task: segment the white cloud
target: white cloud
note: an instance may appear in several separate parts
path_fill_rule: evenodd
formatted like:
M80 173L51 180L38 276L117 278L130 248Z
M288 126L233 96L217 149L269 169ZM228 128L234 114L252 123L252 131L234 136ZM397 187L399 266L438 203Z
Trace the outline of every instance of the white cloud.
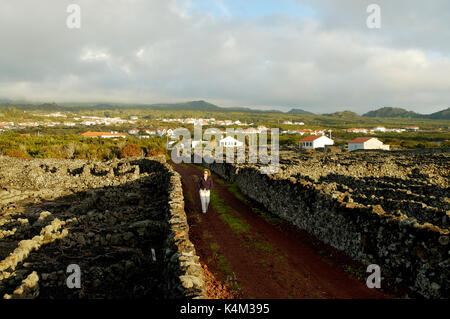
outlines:
M95 61L106 61L110 60L111 57L109 53L105 50L99 50L85 49L84 52L80 58L83 61L88 61L86 62Z
M191 11L192 1L172 0L95 1L79 0L82 11L82 29L70 30L65 27L66 7L71 1L42 0L39 4L31 0L16 1L2 0L0 7L0 38L6 44L0 51L0 97L64 101L81 101L94 100L138 102L167 102L194 99L206 99L214 103L225 103L229 105L280 107L301 107L318 112L328 112L345 108L361 112L380 106L400 106L423 112L432 112L447 105L450 98L450 66L448 41L443 40L450 26L448 14L426 2L409 1L406 9L392 2L380 1L383 22L380 31L369 30L365 25L365 1L302 1L313 7L315 15L301 19L282 15L252 18L215 17L197 10ZM443 7L448 7L447 2L436 0ZM433 21L425 20L432 15L436 15Z

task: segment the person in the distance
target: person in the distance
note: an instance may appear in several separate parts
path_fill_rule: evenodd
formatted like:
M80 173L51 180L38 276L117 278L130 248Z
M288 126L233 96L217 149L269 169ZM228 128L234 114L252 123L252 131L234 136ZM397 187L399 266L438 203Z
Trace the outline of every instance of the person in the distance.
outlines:
M212 188L213 184L213 183L210 170L206 169L203 170L203 175L200 179L198 183L198 185L200 196L201 201L202 211L205 214L208 210L209 205L210 201L210 192Z

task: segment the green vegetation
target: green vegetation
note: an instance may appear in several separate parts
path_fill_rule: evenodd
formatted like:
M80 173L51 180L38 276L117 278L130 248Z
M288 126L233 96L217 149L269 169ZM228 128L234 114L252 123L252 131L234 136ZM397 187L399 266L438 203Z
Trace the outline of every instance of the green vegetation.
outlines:
M239 213L224 203L223 199L219 196L215 190L213 189L211 193L211 200L214 205L215 210L220 214L219 216L226 225L228 225L234 234L241 235L245 236L247 238L246 242L248 242L250 246L267 253L272 253L276 250L270 244L265 241L257 239L258 238L257 234L251 233L250 229L250 225L239 216ZM220 181L218 180L220 184L224 184L227 182ZM281 255L280 257L280 263L282 260Z
M239 188L236 183L229 183L228 188L231 193L240 200L244 202L247 202L246 198L244 196L239 189Z
M231 275L233 272L226 257L222 255L218 255L218 270L228 275Z
M248 233L250 229L249 225L240 219L228 214L220 214L220 218L230 227L233 232L233 233L237 234Z
M215 210L219 213L219 217L230 227L233 233L237 234L248 233L250 229L250 227L247 223L237 216L233 216L235 212L234 210L224 203L223 199L218 195L216 190L212 188L211 195L211 200L214 206Z
M211 202L213 203L215 210L219 213L226 213L233 209L231 208L225 204L223 199L218 195L217 191L213 188L211 191L210 198L211 196Z
M151 156L159 154L163 154L164 148L163 140L156 138L144 139L130 138L122 139L86 138L75 135L63 135L26 136L16 133L8 133L0 134L0 154L3 155L25 158L45 158L103 160L110 160L115 158L119 158L142 155Z
M344 270L353 276L361 280L365 279L367 275L363 268L355 268L349 265L348 265L344 267Z
M222 273L226 275L228 277L232 275L233 273L232 269L226 257L221 254L220 249L220 245L216 242L213 239L213 237L209 232L205 231L202 236L203 241L208 243L208 247L214 260L217 262L217 270ZM237 287L231 287L234 288L239 288Z
M253 212L261 216L268 222L275 225L278 224L282 223L283 221L282 219L274 215L267 212L265 212L259 209L254 207L253 209L252 207Z
M215 179L215 183L216 182L225 187L236 197L240 200L244 202L247 202L247 200L244 196L240 191L239 188L236 183L231 183L227 181L220 179Z
M267 252L270 253L274 252L275 249L267 243L259 241L255 241L257 242L253 242L252 245L256 248Z

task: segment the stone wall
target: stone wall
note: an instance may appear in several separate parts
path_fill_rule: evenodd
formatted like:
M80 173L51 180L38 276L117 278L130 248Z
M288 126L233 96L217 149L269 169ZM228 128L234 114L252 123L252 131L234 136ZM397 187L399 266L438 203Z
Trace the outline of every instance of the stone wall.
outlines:
M203 274L192 244L189 240L180 176L174 172L163 156L148 158L131 158L105 162L74 160L39 159L27 160L0 156L0 298L58 298L62 299L95 298L200 298L204 296ZM66 267L70 264L78 264L81 270L82 289L69 289L66 284Z
M164 272L164 276L168 285L164 288L167 293L166 298L182 298L186 297L193 298L205 298L206 292L202 267L201 266L193 244L189 239L189 227L186 214L184 208L184 199L180 175L174 171L170 165L166 163L165 166L171 175L170 182L170 207L168 219L170 231L165 242L165 258L166 268Z
M278 173L273 175L260 174L257 165L233 164L203 164L222 177L237 184L243 193L262 204L272 213L279 216L366 265L377 264L381 267L382 276L387 276L405 284L418 293L428 298L448 298L450 289L449 232L448 224L450 216L448 190L448 155L438 155L434 158L413 158L411 154L380 157L375 154L345 154L338 155L318 154L314 155L282 154L280 158L281 167Z

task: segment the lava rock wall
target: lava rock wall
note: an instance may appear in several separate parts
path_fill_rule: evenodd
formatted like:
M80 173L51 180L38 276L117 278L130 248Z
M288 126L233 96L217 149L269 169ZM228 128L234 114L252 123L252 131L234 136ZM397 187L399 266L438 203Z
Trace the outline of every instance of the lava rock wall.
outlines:
M280 169L277 174L265 175L260 173L258 165L202 163L222 177L238 185L242 192L263 205L272 213L279 216L366 265L377 264L381 267L381 274L407 285L414 291L428 298L448 298L450 286L449 235L448 161L449 154L403 154L379 156L375 153L369 153L328 155L324 154L306 155L287 153L280 156Z
M151 158L132 158L102 162L75 160L37 159L27 160L0 156L0 298L41 298L45 299L114 298L200 298L204 296L203 274L192 244L189 239L180 178L166 162L164 156ZM69 288L66 281L69 275L65 269L72 264L79 265L81 272L81 288Z

